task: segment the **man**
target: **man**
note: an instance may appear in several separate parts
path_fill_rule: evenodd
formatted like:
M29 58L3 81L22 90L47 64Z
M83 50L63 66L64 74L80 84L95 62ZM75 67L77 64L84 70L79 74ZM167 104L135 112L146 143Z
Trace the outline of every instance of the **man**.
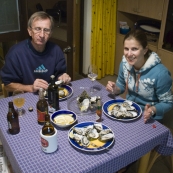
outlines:
M28 22L28 32L31 38L23 41L13 46L9 51L6 56L5 60L5 64L2 69L0 74L3 82L7 91L11 92L17 89L21 89L26 92L36 92L40 88L47 89L50 81L50 76L54 74L57 80L62 80L66 83L70 83L71 79L67 73L66 75L66 64L64 56L62 50L55 44L48 41L51 35L53 26L54 26L53 18L46 13L42 11L33 14L30 18Z

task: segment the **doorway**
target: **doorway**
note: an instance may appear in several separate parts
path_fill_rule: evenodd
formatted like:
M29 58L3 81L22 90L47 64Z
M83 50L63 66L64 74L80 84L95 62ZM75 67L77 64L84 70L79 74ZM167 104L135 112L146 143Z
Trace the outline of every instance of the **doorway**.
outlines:
M54 28L60 31L56 32L55 30L55 34L50 40L54 42L60 46L63 51L65 47L66 49L70 44L71 50L71 52L66 54L67 64L68 73L69 73L73 80L76 80L83 77L82 76L83 52L83 30L84 8L84 0L51 0L47 1L41 0L40 1L39 3L34 0L18 0L20 17L22 16L22 18L20 18L20 22L21 30L17 35L14 31L13 33L0 34L1 46L1 51L3 55L3 60L1 68L2 68L4 62L4 58L6 54L12 45L13 45L24 39L28 38L27 27L27 22L29 17L35 12L39 10L38 4L41 4L42 9L39 9L45 11L52 13L51 12L56 10L56 8L62 10L61 15L61 20L58 15L56 16L55 17L55 24L56 28ZM60 38L56 39L56 35L60 35ZM2 94L2 91L0 87L0 94ZM58 3L60 4L58 7ZM70 40L68 44L67 42ZM67 14L64 13L67 12Z

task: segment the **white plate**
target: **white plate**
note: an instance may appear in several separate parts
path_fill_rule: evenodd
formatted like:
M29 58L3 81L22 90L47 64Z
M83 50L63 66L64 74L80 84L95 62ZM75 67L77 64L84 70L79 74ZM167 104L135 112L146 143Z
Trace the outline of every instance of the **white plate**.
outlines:
M134 104L131 105L134 106L137 112L138 113L136 117L130 118L129 117L127 118L122 119L121 117L121 119L117 118L114 116L108 114L109 108L111 106L115 104L121 104L125 101L127 100L121 99L117 99L115 100L111 100L104 103L102 107L103 112L109 117L115 120L124 121L125 121L125 122L134 120L140 117L142 113L142 110L140 106L134 102L130 101Z
M75 125L69 130L68 135L68 139L71 145L80 150L90 152L96 152L104 150L106 150L113 144L115 139L114 139L115 137L114 133L113 132L110 128L103 124L102 123L103 129L110 129L112 132L114 136L114 138L113 138L105 143L103 146L96 148L88 148L80 145L73 139L69 137L70 135L70 133L74 127L78 127L80 128L87 127L87 126L95 124L97 122L83 122Z
M140 25L140 29L141 28L146 31L154 33L160 33L160 29L157 28L153 26L147 25Z

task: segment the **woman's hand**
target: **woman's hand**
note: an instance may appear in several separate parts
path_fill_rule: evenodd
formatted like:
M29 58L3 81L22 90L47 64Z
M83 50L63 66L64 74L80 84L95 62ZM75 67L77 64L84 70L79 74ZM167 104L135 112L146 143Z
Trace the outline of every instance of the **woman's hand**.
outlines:
M144 115L144 123L147 123L148 121L151 117L152 116L156 113L156 108L155 107L150 105L151 104L146 104L143 115Z
M116 95L120 93L120 89L118 88L114 82L110 81L108 81L108 84L106 86L106 90L110 92L112 94L116 94Z

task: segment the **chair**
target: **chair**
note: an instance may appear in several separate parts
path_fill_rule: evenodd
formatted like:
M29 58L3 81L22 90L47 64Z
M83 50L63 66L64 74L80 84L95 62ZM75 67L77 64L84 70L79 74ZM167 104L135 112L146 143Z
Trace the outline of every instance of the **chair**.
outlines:
M2 90L2 92L4 97L8 97L8 93L5 88L3 83L1 84Z
M150 173L150 171L152 167L157 159L158 158L162 155L160 154L153 149L153 150L149 152L140 159L139 164L138 173ZM173 155L169 156L171 163L170 168L171 166L171 172L173 173ZM169 128L172 134L173 136L173 129Z

